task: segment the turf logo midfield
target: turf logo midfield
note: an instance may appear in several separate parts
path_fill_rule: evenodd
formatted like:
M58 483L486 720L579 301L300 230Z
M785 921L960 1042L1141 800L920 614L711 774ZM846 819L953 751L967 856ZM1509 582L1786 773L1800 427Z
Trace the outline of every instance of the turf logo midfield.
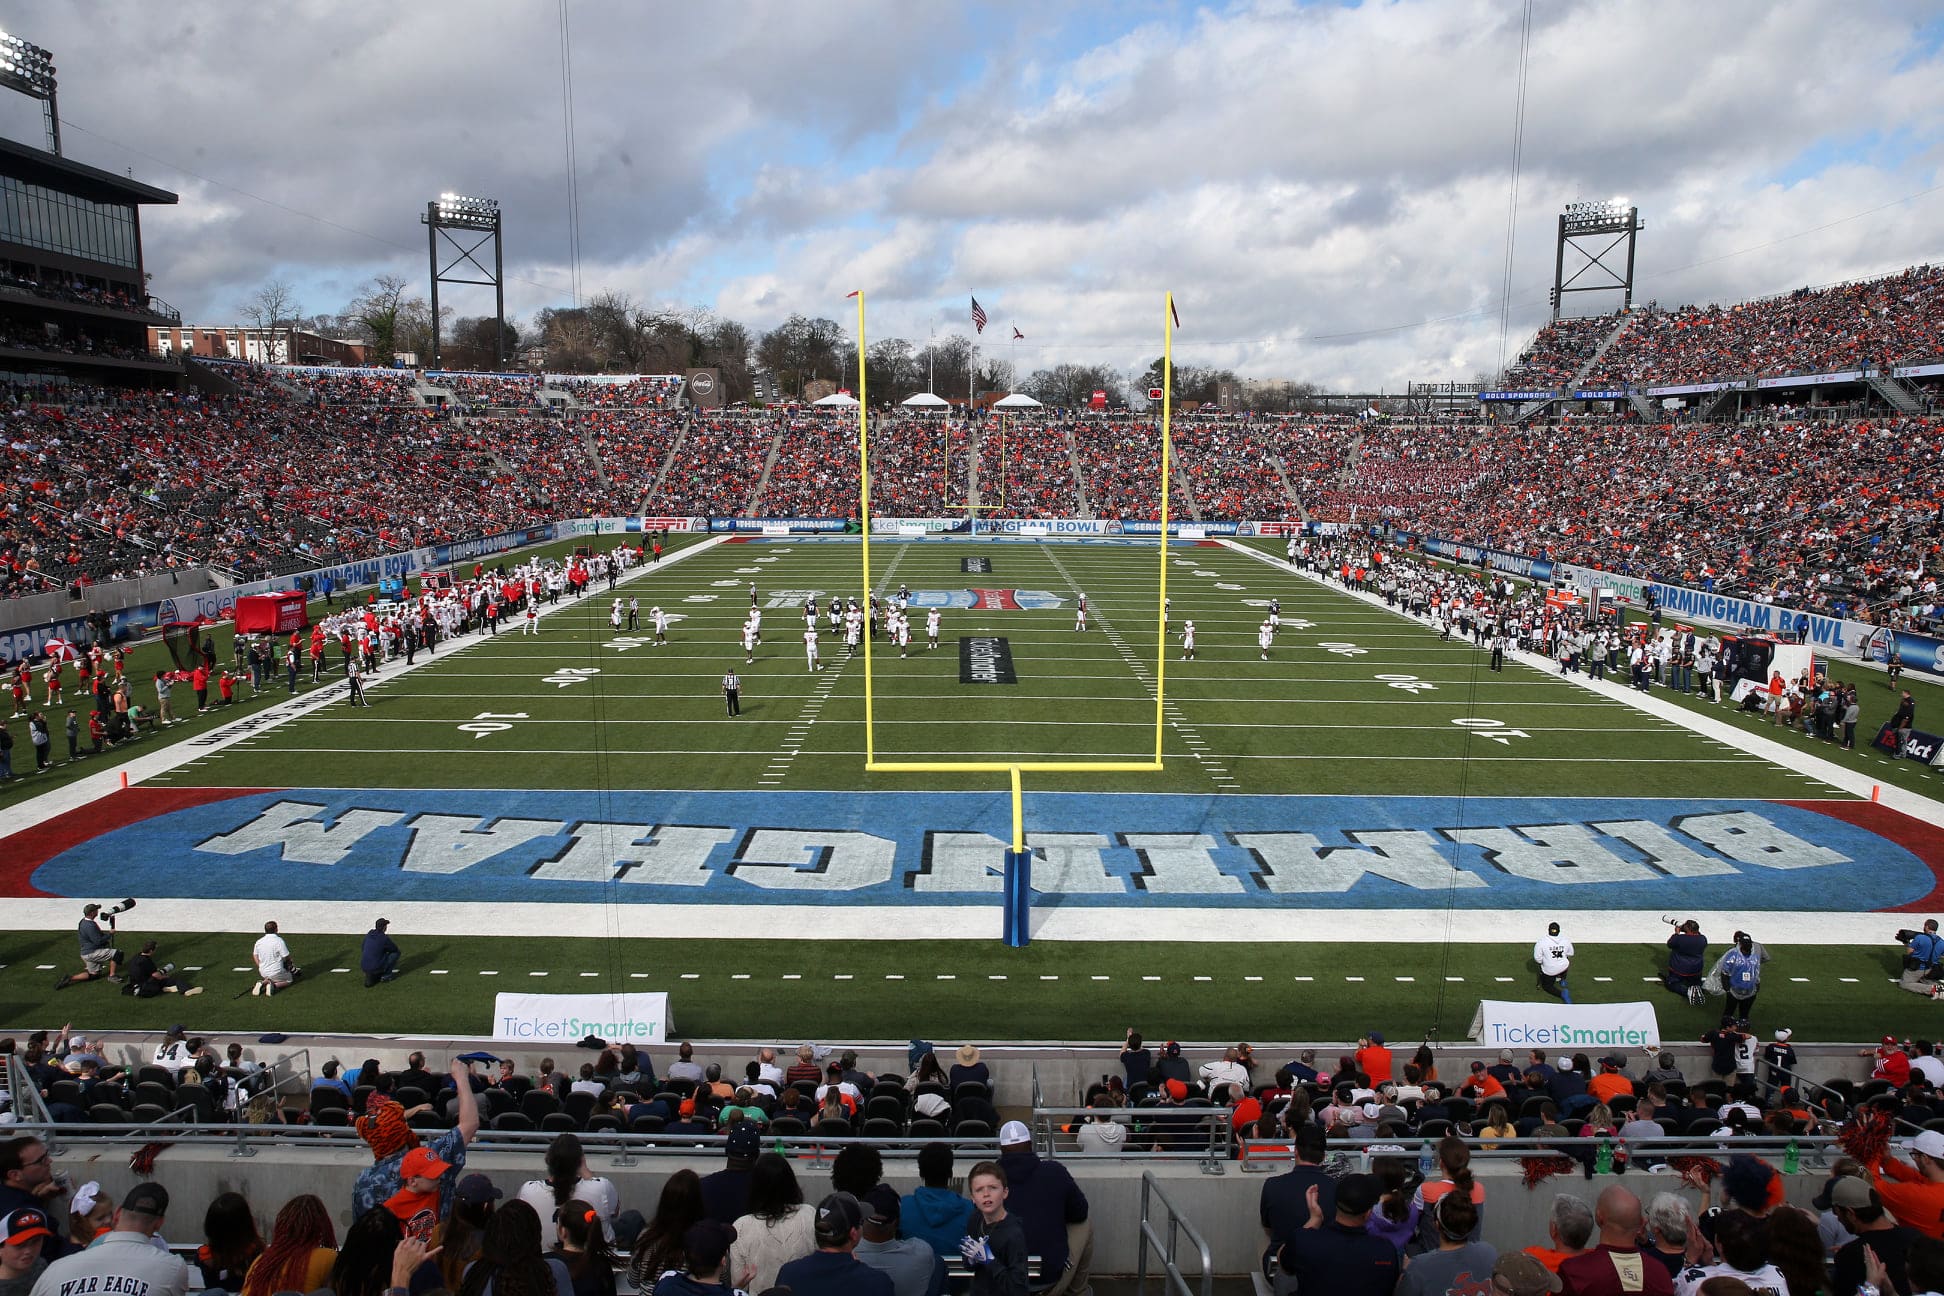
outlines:
M25 880L46 894L92 895L105 872L142 858L147 895L367 899L916 905L955 904L999 893L1009 811L1006 794L406 791L305 789L241 794L190 806L158 799L154 816L96 836L84 809ZM1081 906L1368 908L1662 908L1849 911L1917 902L1937 886L1939 866L1905 849L1879 807L1858 808L1728 800L1290 797L1040 794L1027 800L1027 843L1036 852L1035 889Z
M918 590L911 593L910 606L922 608L1019 611L1059 609L1067 600L1051 591L983 588L958 590Z

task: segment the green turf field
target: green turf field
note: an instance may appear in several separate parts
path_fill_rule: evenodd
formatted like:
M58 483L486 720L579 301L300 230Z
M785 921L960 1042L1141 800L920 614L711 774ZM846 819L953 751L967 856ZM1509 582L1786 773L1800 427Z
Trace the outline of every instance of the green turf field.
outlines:
M130 1001L97 984L52 994L54 971L72 964L72 932L9 934L0 974L0 1023L159 1027L181 1018L204 1028L480 1033L497 990L667 989L679 1030L690 1035L1113 1040L1129 1025L1179 1038L1352 1038L1371 1026L1461 1038L1480 995L1532 998L1527 931L1508 932L1509 945L1444 943L1432 909L1390 943L1171 942L1169 910L1156 910L1151 942L998 945L996 918L957 941L716 939L633 941L570 930L553 937L480 939L457 932L406 939L408 982L365 992L355 971L355 937L294 937L313 979L274 1001L244 999L248 940L233 934L170 934L163 950L209 990L193 1000ZM367 711L335 704L143 781L149 786L778 791L1001 790L1004 776L864 772L864 664L823 633L824 671L805 669L799 602L859 590L856 542L797 538L721 544L626 582L619 593L678 614L666 648L610 629L606 594L547 610L540 635L469 639L408 676L381 670ZM1028 775L1027 790L1129 793L1816 798L1849 794L1515 663L1495 675L1481 650L1220 545L1171 545L1163 773ZM944 609L941 649L926 650L920 611L908 659L879 639L873 654L878 753L884 759L1148 759L1154 750L1158 557L1153 544L889 541L872 546L878 589L1040 591L1047 606L1020 610ZM1789 932L1762 933L1775 952L1756 1025L1793 1025L1800 1038L1857 1038L1859 1027L1931 1031L1938 1007L1896 990L1890 914L1877 948L1789 947ZM1573 978L1581 1000L1652 998L1669 1039L1706 1029L1716 1008L1692 1009L1652 986L1657 948L1606 944L1586 932ZM957 641L963 635L1005 636L1020 678L1011 689L961 685ZM1901 785L1934 792L1938 779L1908 764L1784 737ZM132 755L193 736L286 695L279 683L263 699L135 743ZM0 806L121 757L118 753L14 784ZM737 638L755 582L765 638L747 665ZM1254 636L1268 599L1280 598L1284 631L1264 662ZM727 719L716 686L731 664L745 679L743 717ZM1889 706L1880 675L1863 671L1866 726ZM1178 629L1191 618L1200 630L1197 661L1182 661ZM1074 630L1073 600L1086 592L1091 627ZM146 676L162 649L139 649L131 673ZM1923 716L1939 691L1916 683Z
M978 775L864 774L863 662L824 637L825 671L809 673L801 646L800 600L859 588L856 544L801 541L731 543L631 583L624 591L681 616L664 648L611 633L604 597L548 613L537 636L504 632L434 670L375 684L371 711L340 707L280 727L154 782L162 785L594 788L623 787L945 790L977 785ZM1033 775L1030 788L1167 792L1657 795L1803 796L1830 792L1822 784L1517 666L1495 675L1478 649L1223 548L1176 545L1169 556L1173 622L1196 621L1198 660L1186 663L1170 637L1162 774ZM880 641L873 652L879 755L910 760L1145 759L1153 754L1158 564L1150 548L998 542L874 545L882 591L995 587L1049 592L1065 603L1043 611L945 610L940 650L924 649L921 622L908 660ZM1004 635L1020 675L1017 688L980 690L959 685L958 636ZM764 641L746 664L737 639L753 580L765 610ZM1280 598L1285 629L1266 663L1254 637L1267 599ZM743 716L726 719L717 684L732 664L744 678ZM1093 611L1088 632L1075 632L1072 605L1083 590ZM991 558L991 574L967 577L960 561L972 553ZM1523 736L1494 742L1487 729L1517 730ZM505 724L489 734L462 726Z

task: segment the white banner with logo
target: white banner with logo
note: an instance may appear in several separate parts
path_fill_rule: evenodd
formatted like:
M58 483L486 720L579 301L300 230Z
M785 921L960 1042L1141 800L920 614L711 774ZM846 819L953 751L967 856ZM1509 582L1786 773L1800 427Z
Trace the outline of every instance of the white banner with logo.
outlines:
M1575 1004L1481 1000L1471 1026L1471 1035L1484 1047L1567 1051L1659 1047L1661 1040L1653 1004L1646 1002Z
M667 994L662 992L599 994L556 994L500 993L495 996L494 1019L488 1036L499 1041L575 1044L591 1034L614 1044L629 1042L640 1044L664 1042L669 1024Z

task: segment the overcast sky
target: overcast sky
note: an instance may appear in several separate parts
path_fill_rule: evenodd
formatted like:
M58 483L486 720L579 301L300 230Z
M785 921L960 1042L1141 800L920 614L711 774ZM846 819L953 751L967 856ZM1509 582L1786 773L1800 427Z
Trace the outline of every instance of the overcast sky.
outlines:
M966 332L974 293L993 319L984 340L999 348L1017 323L1022 370L1067 360L1138 368L1159 352L1162 292L1176 292L1183 323L1177 358L1352 391L1471 376L1498 364L1521 8L1505 0L1327 4L986 3L874 0L683 5L569 3L583 294L617 288L645 303L711 307L762 330L794 311L852 322L845 293L866 289L871 336ZM444 190L499 198L505 213L509 313L572 303L558 4L486 0L387 6L0 2L0 24L55 53L67 155L180 192L181 205L144 214L152 290L197 323L237 322L242 299L273 276L294 283L305 311L339 310L374 273L426 280L423 204ZM1534 10L1509 316L1513 350L1545 319L1556 217L1565 202L1626 196L1642 208L1638 298L1721 301L1895 269L1944 255L1944 17L1932 0L1541 0ZM38 104L2 96L0 134L39 142ZM454 288L443 295L462 314L491 313L490 290Z

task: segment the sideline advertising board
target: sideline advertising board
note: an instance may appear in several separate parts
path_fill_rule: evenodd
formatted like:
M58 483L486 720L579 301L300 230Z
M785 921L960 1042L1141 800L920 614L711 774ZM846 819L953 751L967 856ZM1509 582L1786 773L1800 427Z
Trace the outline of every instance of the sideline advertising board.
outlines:
M1650 590L1665 617L1699 621L1734 629L1748 628L1768 634L1787 635L1825 651L1859 658L1865 653L1876 628L1860 622L1800 612L1765 602L1629 577L1571 564L1561 564L1559 569L1569 583L1584 590L1608 589L1637 608L1644 607ZM1934 651L1916 654L1934 668L1938 665ZM1904 652L1906 665L1914 665L1912 652Z
M1865 658L1880 663L1887 663L1891 649L1895 648L1905 669L1921 671L1944 676L1944 639L1902 630L1878 627L1868 636L1864 648Z
M1562 1004L1549 1001L1535 1003L1481 1000L1472 1022L1471 1033L1483 1048L1537 1049L1567 1052L1583 1049L1641 1049L1660 1046L1661 1040L1653 1004L1643 1001L1601 1004Z
M666 992L638 992L606 994L556 994L500 993L496 995L490 1037L498 1041L574 1045L590 1034L613 1043L630 1042L640 1044L664 1042L669 1024Z
M1121 536L1125 531L1123 523L1115 519L1094 519L1059 517L1043 517L1026 519L1014 518L990 519L978 519L974 525L975 532L1002 534L1066 535L1088 535ZM1152 535L1159 524L1150 524Z
M779 534L801 533L833 533L846 531L848 522L841 518L730 518L716 517L709 520L709 531L717 533ZM771 528L785 528L781 533Z

